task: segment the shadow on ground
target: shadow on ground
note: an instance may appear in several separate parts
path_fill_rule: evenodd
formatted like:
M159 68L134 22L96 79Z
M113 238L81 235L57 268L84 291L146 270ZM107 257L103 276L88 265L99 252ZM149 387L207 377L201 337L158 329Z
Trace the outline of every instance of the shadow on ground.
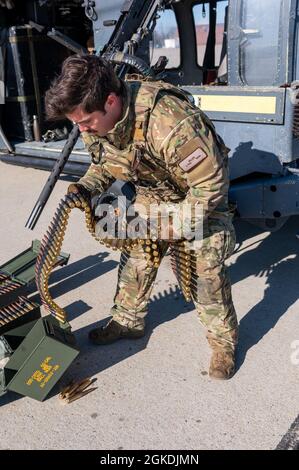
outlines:
M74 376L76 380L88 376L92 376L136 354L145 349L155 328L163 323L171 321L181 314L192 311L194 307L192 303L186 303L179 288L170 288L161 292L153 297L149 306L149 314L147 318L146 332L144 337L136 340L123 340L107 346L95 346L90 343L88 339L88 333L92 328L102 326L108 321L108 317L98 322L89 325L74 332L80 349L80 354L74 363L67 372L67 382Z
M79 287L81 287L85 284L93 280L98 278L117 267L118 263L117 261L105 259L110 256L108 252L101 252L95 255L89 256L58 269L53 272L50 277L50 292L53 298L58 297ZM39 295L36 293L31 299L34 301L39 301ZM32 286L30 293L33 294L37 290Z
M260 242L252 245L250 250L242 251L242 245L235 261L230 267L230 273L232 285L250 277L264 277L266 286L262 300L248 311L240 321L240 331L238 353L238 369L243 364L248 351L266 336L269 331L273 328L285 313L298 299L299 288L298 284L299 274L299 240L295 237L299 227L299 221L298 217L293 217L278 232L270 233ZM243 223L237 226L238 241L247 240L259 233L258 229L248 224Z

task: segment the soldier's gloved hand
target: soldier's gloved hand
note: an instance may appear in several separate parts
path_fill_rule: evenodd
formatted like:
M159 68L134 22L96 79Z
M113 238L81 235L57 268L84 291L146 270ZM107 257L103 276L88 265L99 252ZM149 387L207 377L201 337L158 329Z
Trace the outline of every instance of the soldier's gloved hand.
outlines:
M89 191L82 185L78 183L73 183L68 186L67 193L68 194L74 193L75 194L80 194L89 201L90 201L91 195Z

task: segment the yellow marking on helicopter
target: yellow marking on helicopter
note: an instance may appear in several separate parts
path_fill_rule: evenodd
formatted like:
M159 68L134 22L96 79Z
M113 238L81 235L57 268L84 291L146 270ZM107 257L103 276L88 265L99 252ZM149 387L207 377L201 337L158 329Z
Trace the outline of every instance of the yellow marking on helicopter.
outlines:
M197 105L204 111L217 112L221 112L263 114L276 114L276 96L260 96L220 95L216 95L194 95L196 105Z

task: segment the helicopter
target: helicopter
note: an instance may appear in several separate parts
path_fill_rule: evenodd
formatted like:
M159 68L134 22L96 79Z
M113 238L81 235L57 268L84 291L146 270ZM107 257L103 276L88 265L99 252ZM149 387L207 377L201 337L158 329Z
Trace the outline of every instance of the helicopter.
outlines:
M210 117L229 150L230 187L229 198L236 207L236 215L270 231L278 230L290 216L299 214L299 101L298 0L212 0L208 1L180 0L165 3L157 15L154 28L138 49L137 55L152 66L164 55L167 59L162 79L185 89L192 95L195 103ZM70 129L70 123L62 122L54 125L44 120L43 95L60 68L63 59L76 52L101 53L114 32L118 19L124 10L130 8L131 1L112 0L105 7L101 1L65 0L0 0L0 34L1 42L0 65L0 159L6 162L50 170L62 149ZM79 176L84 174L91 162L82 142L79 138L64 168L64 173Z

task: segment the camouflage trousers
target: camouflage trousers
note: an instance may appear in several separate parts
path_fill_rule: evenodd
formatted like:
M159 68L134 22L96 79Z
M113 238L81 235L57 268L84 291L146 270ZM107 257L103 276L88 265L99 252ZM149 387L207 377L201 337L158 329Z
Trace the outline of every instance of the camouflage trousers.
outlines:
M197 300L193 298L200 322L208 329L208 337L216 339L222 344L230 348L237 344L238 334L238 324L231 294L231 285L225 262L233 251L235 244L235 233L232 225L226 226L216 223L209 228L208 235L204 237L201 247L196 253L197 296ZM149 300L154 282L157 274L157 268L148 266L142 247L127 253L122 253L119 267L117 289L114 301L114 305L111 312L115 321L131 328L143 329L147 312ZM163 241L159 242L162 255L166 254L169 244Z

